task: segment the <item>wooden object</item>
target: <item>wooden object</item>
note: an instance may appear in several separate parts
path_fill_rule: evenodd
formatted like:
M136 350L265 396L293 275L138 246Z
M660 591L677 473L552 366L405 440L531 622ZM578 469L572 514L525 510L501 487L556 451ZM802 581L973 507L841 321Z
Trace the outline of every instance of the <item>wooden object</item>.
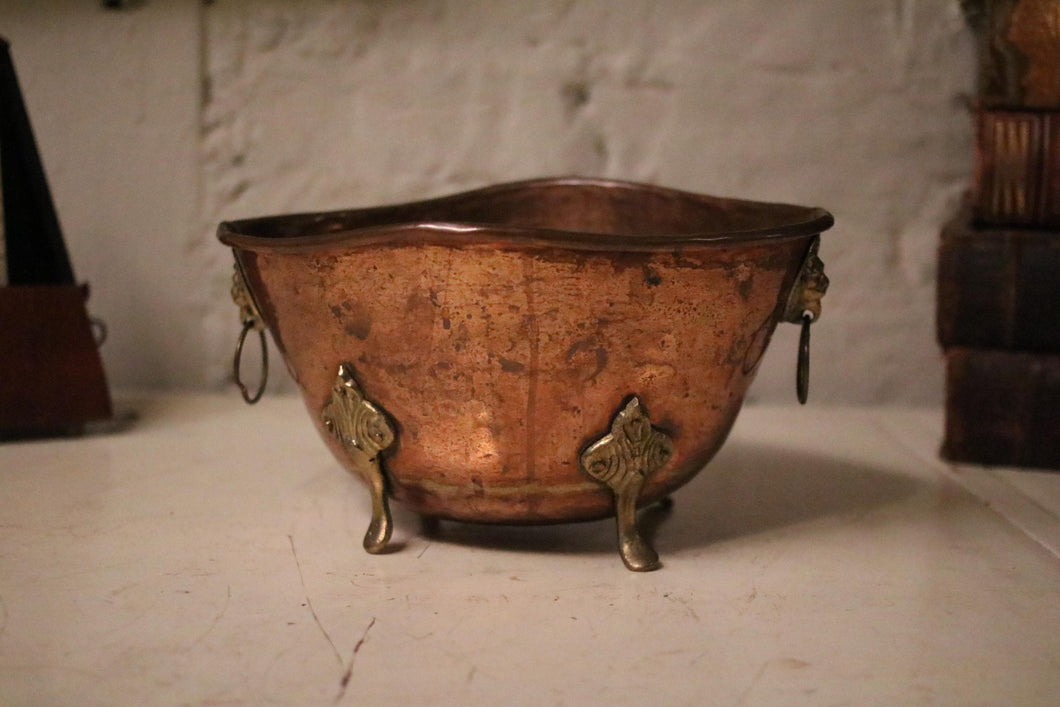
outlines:
M942 456L953 461L985 464L1060 469L1060 354L1033 354L1022 352L953 348L946 351L946 425Z
M88 288L76 284L6 41L0 39L0 210L2 214L0 280L0 438L77 432L87 423L110 418L112 411L102 366L85 307Z
M1060 231L978 227L973 224L970 210L965 208L943 228L938 258L937 331L940 344L944 347L956 346L1051 352L1060 352Z
M38 285L0 288L0 324L3 328L0 347L0 434L6 437L79 432L86 423L111 418L112 412L101 362L85 310L85 289L72 285Z
M5 285L74 284L74 275L63 239L59 223L24 103L7 42L0 37L0 175L2 179L2 204L7 266Z

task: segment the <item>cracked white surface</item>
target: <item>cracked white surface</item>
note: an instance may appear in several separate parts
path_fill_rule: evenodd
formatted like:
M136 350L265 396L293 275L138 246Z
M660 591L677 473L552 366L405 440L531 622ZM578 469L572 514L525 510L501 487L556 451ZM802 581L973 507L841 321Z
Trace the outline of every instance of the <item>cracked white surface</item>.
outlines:
M934 410L751 406L743 411L723 451L692 483L677 492L671 514L651 521L664 568L648 575L627 572L615 552L612 522L521 529L444 523L435 537L423 536L416 518L395 509L397 553L372 557L359 547L369 516L368 492L330 457L296 399L269 397L250 409L231 396L150 395L126 401L142 415L132 430L109 436L0 445L6 502L0 506L0 702L7 704L528 704L1054 704L1059 693L1060 563L1055 552L1026 532L1027 521L1057 538L1059 475L991 470L999 487L977 486L975 496L953 480L982 471L935 460L942 416Z

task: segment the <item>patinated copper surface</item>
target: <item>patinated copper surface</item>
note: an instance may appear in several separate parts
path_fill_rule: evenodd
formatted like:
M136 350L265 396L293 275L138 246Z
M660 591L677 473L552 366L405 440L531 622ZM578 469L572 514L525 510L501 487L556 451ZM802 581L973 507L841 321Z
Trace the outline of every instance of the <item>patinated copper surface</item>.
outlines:
M382 451L390 494L409 508L427 515L486 522L533 523L596 518L614 513L613 492L580 468L580 455L611 428L616 411L634 395L651 414L651 423L672 441L672 455L644 481L640 503L662 498L700 470L725 440L777 322L782 318L812 243L833 221L824 210L712 198L629 183L570 179L522 182L409 205L331 213L273 217L221 224L218 237L233 248L254 300L301 390L312 418L338 459L353 469L349 456L321 420L341 364L349 364L365 398L380 406L396 428L396 443Z

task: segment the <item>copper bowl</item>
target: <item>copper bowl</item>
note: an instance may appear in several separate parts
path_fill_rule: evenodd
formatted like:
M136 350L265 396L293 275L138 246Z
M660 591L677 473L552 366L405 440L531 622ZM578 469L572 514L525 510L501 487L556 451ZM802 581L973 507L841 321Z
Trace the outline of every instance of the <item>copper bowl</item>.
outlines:
M364 541L369 552L381 552L390 538L389 496L424 516L470 521L523 524L584 520L618 515L620 552L630 569L653 569L659 558L637 533L635 507L665 498L707 464L726 438L778 321L802 322L806 336L828 282L816 253L819 234L834 222L823 209L716 198L632 183L583 179L547 179L500 185L438 199L369 209L258 218L220 224L219 239L235 251L235 297L241 306L244 331L268 329L299 387L312 418L338 460L370 484L374 517Z

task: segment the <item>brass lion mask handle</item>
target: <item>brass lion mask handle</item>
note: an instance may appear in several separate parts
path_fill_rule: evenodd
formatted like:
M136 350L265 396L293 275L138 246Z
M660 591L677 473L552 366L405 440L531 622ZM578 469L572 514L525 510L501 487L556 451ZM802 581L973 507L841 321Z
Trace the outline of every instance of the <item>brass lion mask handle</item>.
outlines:
M234 266L231 291L231 297L239 309L242 326L233 359L233 371L234 379L246 404L253 404L259 401L264 392L268 377L268 354L264 323L247 285L242 271L237 260ZM252 330L258 332L261 354L261 370L257 388L252 395L241 378L241 362L245 341L248 333Z
M812 323L818 320L821 314L821 301L830 283L824 272L824 264L818 255L820 236L815 236L811 243L804 261L791 291L784 311L783 320L787 322L801 324L801 332L799 344L796 377L796 391L799 402L804 405L808 398L810 355L810 328Z

